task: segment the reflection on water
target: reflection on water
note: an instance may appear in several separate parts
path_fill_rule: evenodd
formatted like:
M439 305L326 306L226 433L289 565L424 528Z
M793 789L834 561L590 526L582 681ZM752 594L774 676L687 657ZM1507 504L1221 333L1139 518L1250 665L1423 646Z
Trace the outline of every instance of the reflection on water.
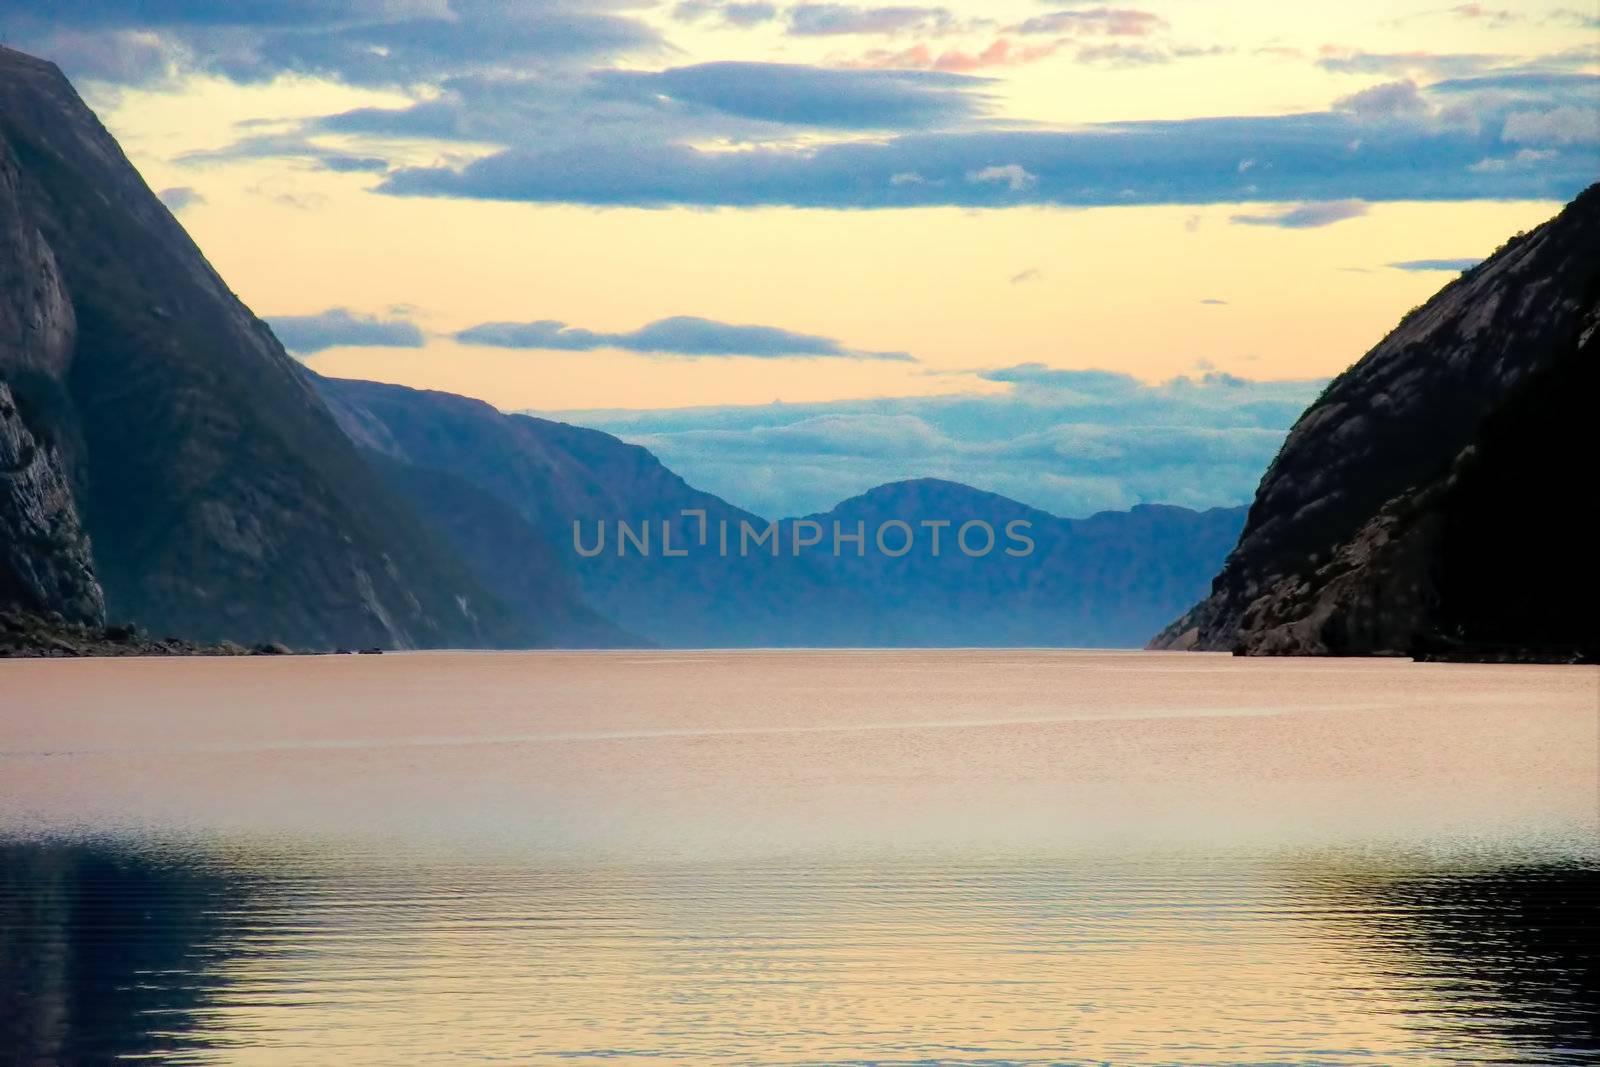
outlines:
M124 1058L166 1063L651 1062L1092 1064L1597 1063L1594 950L1584 935L1598 892L1595 673L1538 668L1441 668L1409 664L1238 664L1226 658L982 653L383 657L302 663L1 665L7 714L0 716L0 1064L96 1064Z
M0 845L0 1046L15 1063L92 1063L177 1050L193 1043L186 1035L196 1022L195 1010L214 996L219 966L235 955L235 928L223 917L245 897L247 881L188 856L161 857L113 847Z
M566 870L500 862L435 861L424 869L379 856L359 858L17 845L4 851L0 1039L20 1063L95 1063L117 1054L170 1062L385 1063L548 1056L581 1062L619 1056L773 1062L1101 1063L1594 1062L1594 949L1578 935L1600 887L1596 871L1554 866L1474 871L1327 864L1156 865L1064 858L861 857L847 862Z

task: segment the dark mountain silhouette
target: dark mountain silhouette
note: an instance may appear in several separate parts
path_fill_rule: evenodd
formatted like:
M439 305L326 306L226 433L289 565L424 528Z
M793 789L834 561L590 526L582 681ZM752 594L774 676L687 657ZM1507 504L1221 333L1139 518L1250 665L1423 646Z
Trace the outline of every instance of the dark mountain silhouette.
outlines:
M1600 318L1600 186L1593 186L1548 223L1507 243L1496 255L1450 284L1334 382L1296 424L1262 482L1242 537L1215 580L1211 595L1156 638L1154 647L1230 650L1251 654L1406 654L1482 658L1594 658L1600 635L1592 607L1600 588L1590 518L1595 450L1596 331Z
M202 639L275 640L302 646L520 645L548 637L491 596L464 565L376 479L335 423L296 363L221 280L54 65L0 47L0 282L0 375L8 395L2 408L6 555L0 562L0 595L20 606L94 621L104 611L155 631Z

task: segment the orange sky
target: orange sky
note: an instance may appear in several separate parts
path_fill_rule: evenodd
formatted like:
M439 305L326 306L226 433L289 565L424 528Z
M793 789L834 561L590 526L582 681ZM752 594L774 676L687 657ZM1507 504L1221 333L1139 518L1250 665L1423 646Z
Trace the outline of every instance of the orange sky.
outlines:
M654 407L1000 390L966 372L1025 363L1120 370L1152 382L1210 367L1253 378L1309 378L1337 373L1452 275L1390 267L1409 260L1477 258L1556 211L1556 199L1479 199L1464 182L1462 201L1374 202L1344 221L1307 228L1236 225L1233 216L1287 210L1291 204L1223 203L1129 207L945 206L868 210L768 207L628 207L373 195L381 175L331 172L294 156L195 160L255 132L291 130L297 120L366 106L395 107L439 96L437 85L354 87L331 78L289 74L249 85L178 67L159 84L116 87L78 79L153 188L193 191L179 217L233 288L264 318L333 310L413 321L425 337L422 347L334 346L306 357L317 371L467 392L508 408ZM1310 8L1237 0L1196 5L1169 0L1145 5L1156 29L1131 35L1103 26L1104 44L1059 44L1046 56L977 67L986 49L1044 7L1020 2L948 6L951 24L920 40L897 33L806 36L778 20L747 28L675 18L669 5L637 12L671 51L609 59L621 72L719 60L854 68L869 63L939 63L985 77L986 121L1027 129L1109 121L1320 112L1362 90L1451 73L1437 57L1497 55L1503 64L1592 44L1596 35L1539 5L1513 6L1499 19L1417 4L1409 16L1390 3L1358 2ZM463 345L447 335L481 322L551 320L614 335L672 315L767 326L836 340L846 350L908 352L916 361L644 354L603 347L588 351L515 350ZM327 135L320 144L417 164L461 162L493 152L493 144ZM1382 70L1331 69L1320 61L1360 51L1389 57ZM1165 61L1097 60L1102 47L1163 49Z

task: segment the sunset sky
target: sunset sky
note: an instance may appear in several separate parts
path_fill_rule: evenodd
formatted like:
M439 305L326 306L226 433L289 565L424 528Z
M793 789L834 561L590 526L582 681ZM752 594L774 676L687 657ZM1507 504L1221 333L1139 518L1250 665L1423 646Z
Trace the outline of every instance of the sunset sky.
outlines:
M1600 173L1600 9L1594 4L1131 0L1128 5L1017 0L931 6L816 3L424 0L90 0L69 4L12 0L0 14L4 43L58 61L231 286L317 372L449 390L615 430L649 445L694 483L766 513L812 511L889 478L933 474L959 478L1068 515L1156 500L1202 506L1245 502L1288 425L1318 389L1460 270L1550 215Z

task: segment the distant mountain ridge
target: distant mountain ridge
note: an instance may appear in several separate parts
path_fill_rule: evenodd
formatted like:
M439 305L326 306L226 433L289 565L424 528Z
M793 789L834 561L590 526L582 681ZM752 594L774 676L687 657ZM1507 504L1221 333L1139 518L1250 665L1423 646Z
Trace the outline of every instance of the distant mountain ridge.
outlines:
M627 632L664 647L813 646L1038 646L1137 647L1158 624L1197 596L1245 520L1242 507L1202 512L1153 504L1078 520L1062 519L1000 496L936 478L890 483L811 517L822 543L795 551L792 518L779 521L775 556L767 543L740 553L740 530L766 531L770 521L693 488L644 449L599 432L525 415L505 414L480 401L393 385L318 377L317 385L346 430L362 447L399 463L459 479L499 501L527 533L503 533L503 544L543 545L593 608ZM878 524L895 519L919 529L921 548L900 558L886 557L874 542ZM980 559L966 556L956 542L960 522L975 519L989 522L998 545ZM1004 527L1015 518L1030 521L1035 550L1025 558L1004 556ZM637 532L649 525L652 553L618 554L617 521ZM838 558L831 552L835 521L848 533L861 525L869 542L860 556L850 542ZM602 524L608 537L604 551L587 559L575 549L573 523L590 549ZM411 505L436 524L452 521L437 503L413 494ZM951 520L937 559L922 520ZM670 544L686 555L664 557L661 523L670 525ZM716 532L726 526L730 544L724 556Z
M1594 659L1600 643L1594 606L1600 591L1590 512L1595 456L1594 414L1600 306L1600 186L1583 192L1558 215L1448 285L1345 373L1301 416L1263 479L1243 534L1214 581L1211 594L1155 638L1153 647L1232 650L1248 654L1413 654L1427 656Z

